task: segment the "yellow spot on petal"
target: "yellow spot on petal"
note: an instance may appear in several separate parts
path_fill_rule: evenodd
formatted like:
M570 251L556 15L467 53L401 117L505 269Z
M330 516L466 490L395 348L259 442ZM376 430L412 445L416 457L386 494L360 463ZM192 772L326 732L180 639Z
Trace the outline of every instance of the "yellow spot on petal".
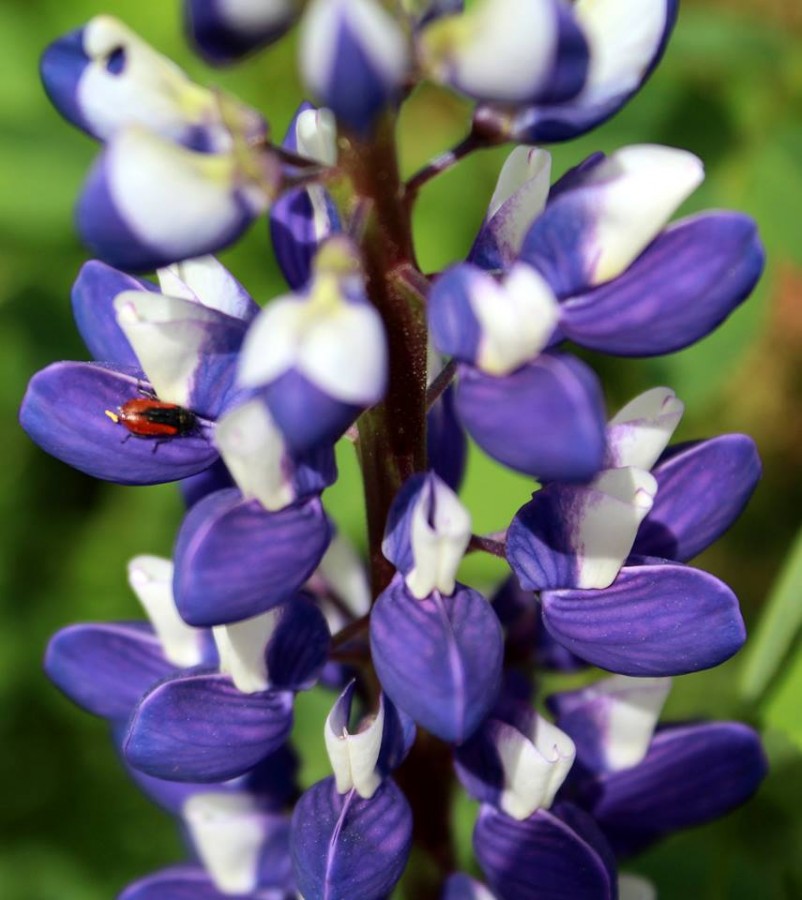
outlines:
M109 410L105 410L105 415L115 424L119 423L120 419L119 415Z

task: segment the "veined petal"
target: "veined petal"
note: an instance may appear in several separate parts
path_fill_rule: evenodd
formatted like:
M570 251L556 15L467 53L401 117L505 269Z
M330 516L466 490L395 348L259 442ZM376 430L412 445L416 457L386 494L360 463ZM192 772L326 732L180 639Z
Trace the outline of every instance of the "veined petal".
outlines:
M635 553L685 561L689 560L708 547L730 527L740 514L754 491L761 476L762 466L754 440L745 435L729 434L702 441L673 446L653 470L658 486L656 502L640 529L634 547Z
M48 645L44 665L47 675L65 695L90 713L110 719L125 721L145 692L157 682L175 671L175 666L165 658L160 642L149 627L140 623L74 624L57 632Z
M118 295L114 302L118 323L134 349L149 380L161 400L194 410L208 418L218 415L233 389L237 355L245 334L245 323L193 301L152 293L127 291Z
M138 394L144 384L140 379L108 367L89 363L62 362L54 364L36 374L30 382L20 410L20 422L27 433L42 449L72 466L95 477L123 484L154 484L178 480L202 471L214 463L219 454L210 441L204 423L188 434L165 439L143 438L131 434L107 415L107 410L116 415L120 407Z
M579 690L552 694L547 702L556 717L557 725L572 737L576 745L578 758L584 767L594 772L619 771L638 765L648 752L660 713L671 689L671 678L634 678L619 675L601 680Z
M444 740L458 744L468 738L491 709L500 689L503 643L500 625L488 602L479 593L458 585L453 597L443 597L436 593L424 600L417 600L407 590L401 577L397 576L376 602L371 615L370 632L373 661L383 688L396 705L418 723ZM418 648L412 657L409 652L410 647Z
M292 820L291 849L298 887L305 900L324 900L335 897L379 900L389 894L403 873L412 844L412 815L404 795L391 780L386 780L369 800L362 799L354 790L345 795L338 794L333 778L327 778L307 790L296 805Z
M583 86L587 74L588 50L585 39L569 10L557 2L528 3L524 0L484 0L461 14L438 19L422 31L418 39L418 51L424 68L429 76L462 92L475 99L512 105L542 101L557 101L575 96Z
M210 309L216 310L226 315L249 323L259 311L259 307L235 277L212 255L179 261L168 267L159 270L158 275L162 294L196 302Z
M270 190L244 178L232 153L198 153L182 148L139 128L129 127L115 136L93 166L77 208L77 223L82 239L99 257L120 268L139 271L161 267L218 250L233 242L268 205Z
M398 22L374 0L313 0L305 14L300 35L300 67L302 76L309 90L347 126L359 132L368 132L381 110L393 102L398 95L409 66L409 49L407 40Z
M300 4L295 0L184 0L185 18L189 35L200 55L208 62L214 65L225 65L236 61L246 55L277 40L292 26L300 11Z
M670 388L658 387L645 392L628 403L609 421L607 429L608 459L610 467L634 466L647 470L651 469L665 449L684 412L684 405Z
M524 590L542 590L568 588L599 589L608 587L614 580L631 551L640 524L651 508L658 485L651 473L635 468L605 470L587 486L549 485L534 494L533 499L516 513L507 535L507 557Z
M112 362L120 366L140 369L141 365L127 338L119 327L114 306L114 297L125 291L156 291L156 286L151 282L139 279L115 269L96 259L84 264L73 286L71 295L74 320L84 342L95 360L102 362Z
M173 565L171 560L149 555L139 555L129 561L127 569L129 583L145 611L158 637L165 658L175 666L186 668L202 664L204 657L204 633L186 624L180 617L176 608L172 593Z
M625 566L612 586L600 591L545 591L542 596L544 622L554 639L583 659L609 671L640 677L679 675L715 666L732 656L745 642L745 630L737 599L727 586L708 573L680 565L659 561L636 566Z
M538 269L561 300L614 279L626 270L659 233L679 206L703 181L703 168L699 159L686 151L655 145L634 145L619 150L586 171L570 189L560 193L533 224L523 244L520 258Z
M703 338L728 317L750 294L762 273L765 259L754 221L747 216L730 212L711 212L682 220L669 228L655 240L624 274L610 283L567 300L562 306L561 327L566 336L583 346L622 356L649 356L666 354L683 348Z
M569 898L579 900L614 900L615 888L606 860L609 850L604 844L604 839L586 818L583 822L585 833L581 834L552 812L540 810L524 821L518 821L485 804L481 809L474 831L473 842L475 855L492 889L501 897L519 900L542 900L546 898ZM572 819L578 818L579 809L572 812Z
M585 364L569 356L547 352L512 374L502 377L491 377L465 366L461 366L456 398L457 410L467 430L485 452L508 467L543 480L566 481L588 481L601 467L605 453L604 414L600 390L594 374Z
M159 871L136 881L127 887L120 895L118 900L227 900L227 895L218 891L208 874L201 866L176 866ZM278 896L274 900L281 900Z
M224 781L245 773L285 742L292 727L292 695L288 692L241 693L225 675L197 672L193 674L184 674L162 681L143 698L132 716L124 742L124 754L131 765L153 776L175 781L210 782Z
M584 802L620 857L636 853L668 833L718 818L746 801L755 791L767 773L767 760L758 735L751 728L736 722L718 722L667 727L657 733L645 758L635 767L602 775Z
M548 197L551 171L551 154L539 148L523 146L513 150L502 167L485 219L468 257L469 261L487 270L507 269L517 259L530 226L543 211Z
M268 512L256 501L245 500L238 490L229 489L207 496L189 511L179 532L176 545L174 591L178 608L185 621L200 627L239 621L266 611L290 599L317 567L331 538L332 528L319 500L315 498L277 512Z
M119 20L103 14L94 18L84 27L57 40L46 49L41 62L41 75L48 96L59 111L71 122L101 140L109 140L124 127L138 124L170 140L201 150L223 149L230 145L231 138L222 117L220 102L214 93L193 83L179 67L155 50ZM244 127L257 133L262 130L257 113L236 108Z

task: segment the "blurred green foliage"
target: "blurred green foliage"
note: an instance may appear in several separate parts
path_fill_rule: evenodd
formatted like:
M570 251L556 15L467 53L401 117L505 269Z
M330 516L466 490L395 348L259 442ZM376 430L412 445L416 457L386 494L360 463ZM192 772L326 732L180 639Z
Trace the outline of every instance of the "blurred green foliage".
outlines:
M179 1L2 0L0 22L4 76L0 81L0 401L4 453L0 476L0 512L5 526L0 561L0 891L3 900L107 900L133 878L178 859L181 849L173 824L129 785L112 751L104 725L75 710L40 674L40 659L49 635L70 620L135 618L139 614L124 581L125 561L138 552L169 554L181 511L174 487L132 489L96 483L39 452L15 425L16 410L30 374L55 359L85 357L70 320L69 288L85 256L71 228L71 207L97 148L58 119L37 83L37 55L48 41L102 10L119 16L198 78L237 93L266 112L279 135L300 98L291 40L232 71L208 73L182 42ZM659 142L688 148L704 158L709 176L686 209L723 206L743 209L758 219L769 252L770 268L754 298L703 344L663 360L621 362L589 357L603 374L611 408L654 383L671 384L689 404L680 438L698 437L724 430L746 431L756 436L767 468L763 486L740 523L700 561L739 591L749 623L756 624L780 563L802 519L802 426L798 414L802 333L802 164L802 36L781 19L784 3L764 9L757 0L708 5L687 0L667 58L643 93L613 123L554 153L557 174L592 151L630 143ZM795 576L784 579L755 649L724 667L677 680L667 718L736 717L763 724L773 773L755 801L725 821L672 838L633 864L633 869L656 880L663 898L790 898L802 896L802 711L802 658L797 631L802 617L802 580L797 559ZM423 192L414 223L424 269L436 270L465 254L489 197L505 151L493 151L469 159ZM453 97L425 87L409 103L401 123L402 163L409 173L462 135L467 108ZM529 494L530 485L473 453L465 493L479 531L501 528ZM263 223L223 258L262 303L282 290ZM361 541L362 501L355 461L348 446L339 455L342 477L328 495L329 506L348 533ZM299 702L297 737L306 750L305 782L326 774L320 726L329 697L313 692ZM464 578L487 588L503 571L496 562L473 557L465 565ZM465 801L455 813L466 856L473 805Z

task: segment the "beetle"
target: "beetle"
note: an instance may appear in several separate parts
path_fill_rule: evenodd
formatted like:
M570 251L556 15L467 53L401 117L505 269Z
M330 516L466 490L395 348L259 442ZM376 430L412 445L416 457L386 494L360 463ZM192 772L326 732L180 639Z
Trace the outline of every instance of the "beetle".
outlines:
M120 406L116 412L105 410L105 414L113 423L122 425L129 431L126 440L132 435L142 438L168 438L188 435L195 431L198 423L196 415L191 411L177 405L160 401L151 396L130 399Z

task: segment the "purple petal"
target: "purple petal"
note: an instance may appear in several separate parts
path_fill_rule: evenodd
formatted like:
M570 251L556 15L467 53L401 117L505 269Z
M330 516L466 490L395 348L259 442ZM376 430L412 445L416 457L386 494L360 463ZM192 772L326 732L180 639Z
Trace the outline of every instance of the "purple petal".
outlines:
M226 900L226 896L218 891L204 869L199 866L182 866L166 869L145 877L130 885L120 894L118 900Z
M457 416L455 401L455 391L453 387L449 387L430 409L427 416L427 452L428 468L435 472L453 491L457 492L462 484L466 466L468 449L467 436Z
M279 39L293 24L296 14L289 4L261 4L262 10L259 3L225 3L218 0L184 0L185 21L188 33L198 53L211 65L227 65ZM239 6L243 6L244 18L237 15Z
M302 454L322 445L332 445L342 436L362 411L363 407L338 400L323 391L295 369L290 369L259 391L272 416L285 438L292 454Z
M270 213L270 232L274 254L284 277L292 290L299 290L305 286L310 277L312 260L323 241L330 236L342 230L338 213L329 195L320 186L309 189L300 188L287 191L273 204Z
M359 133L367 134L383 109L395 102L399 95L408 65L406 39L398 23L375 4L360 6L356 13L347 0L336 0L328 4L317 4L305 18L300 43L301 70L304 80L323 105L331 109L341 123ZM365 18L371 24L370 30L364 27Z
M243 774L276 750L286 741L292 726L292 694L270 691L247 694L239 692L227 677L214 673L194 673L165 680L150 691L142 700L132 717L124 743L124 753L129 764L155 777L178 781L207 782L223 781Z
M150 627L139 623L73 624L57 632L48 644L44 662L45 673L71 700L92 714L115 720L125 720L148 689L160 680L176 671L176 667L165 659L161 645Z
M430 473L415 473L406 480L396 494L388 512L382 549L382 553L402 574L406 574L414 568L415 563L411 538L412 520L416 505L425 493L428 504L428 518L432 518L434 507L433 494L435 481Z
M447 878L439 900L493 900L493 896L485 886L463 873L455 873Z
M353 790L344 796L337 793L333 777L316 784L303 795L296 806L292 821L291 850L299 889L306 900L328 900L335 897L379 900L389 894L403 873L412 843L412 815L405 797L391 780L385 781L370 800L363 800Z
M201 472L182 480L179 485L187 510L206 496L217 491L235 487L234 482L222 459L218 459L213 465Z
M575 100L560 104L534 106L522 112L515 122L512 138L518 142L538 144L567 141L586 133L613 116L639 91L661 59L676 21L679 4L679 0L665 0L665 17L663 29L647 63L634 84L629 79L622 81L614 80L599 86L602 91L589 91L589 96L584 92ZM610 29L624 28L619 20L610 16Z
M767 760L758 735L751 729L739 723L724 722L670 727L658 732L645 759L636 767L605 775L588 786L584 803L597 821L618 855L629 855L639 851L667 833L716 819L743 803L753 794L767 773Z
M443 597L436 593L423 600L416 600L406 589L402 578L398 575L376 602L372 612L370 630L373 661L383 688L397 706L421 725L444 740L458 744L469 737L492 707L500 688L503 648L503 637L499 623L487 600L475 591L459 585L453 596Z
M239 621L266 611L290 599L317 567L332 537L332 527L317 498L274 512L266 512L258 502L245 500L235 488L206 496L189 511L179 532L175 550L174 591L179 612L188 623L203 626Z
M376 767L383 777L389 776L404 760L414 744L417 730L412 719L395 705L385 694L381 699L384 707L384 730L382 736L382 740Z
M565 335L581 345L608 353L626 356L652 356L673 352L700 340L720 324L752 291L763 270L764 254L753 220L741 214L722 212L702 215L681 221L658 237L624 274L607 284L568 300L563 306L562 329Z
M607 851L600 840L591 841L564 822L553 813L541 810L525 821L516 821L486 804L481 810L474 832L474 851L491 887L500 897L523 900L614 900L616 889L607 866ZM590 835L593 823L585 828Z
M23 428L42 449L77 469L95 477L123 484L153 484L179 480L208 468L219 457L202 426L188 434L165 439L140 437L129 433L123 425L111 421L105 411L115 412L127 401L137 397L146 384L136 377L99 364L70 362L52 364L31 379L20 410L20 421Z
M756 487L761 475L762 467L754 441L746 435L726 434L707 440L672 447L652 471L659 485L655 503L640 528L633 550L635 554L687 561L708 547L729 528L741 513Z
M588 481L602 466L605 449L605 423L601 392L594 374L585 364L569 356L555 353L544 353L531 363L504 377L487 376L466 366L461 367L456 398L458 412L466 428L480 447L492 457L512 469L549 481Z
M577 524L573 520L573 514L581 498L569 488L559 485L551 485L535 493L532 500L521 508L514 517L507 534L507 558L522 587L527 590L540 590L576 587L579 574L576 541Z
M247 774L214 786L215 791L246 792L254 797L260 810L277 813L294 803L298 795L297 779L298 761L297 755L290 745L285 744L251 769ZM201 782L176 782L154 777L130 766L123 756L123 762L129 775L144 794L155 803L172 814L180 816L187 799L196 793L208 793L211 785ZM124 726L115 738L121 753L126 730Z
M140 369L139 361L117 322L117 316L113 302L116 296L124 291L135 290L158 291L154 284L119 271L97 260L91 260L83 266L72 288L72 308L76 325L92 357L98 361L112 362L118 365Z
M493 607L505 631L507 647L518 658L525 659L531 656L537 666L553 671L570 672L582 669L586 664L553 639L543 624L541 604L532 591L525 591L519 585L515 576L510 576L502 585L492 600Z
M744 643L745 631L737 599L728 587L710 574L677 564L657 562L638 566L625 566L613 584L604 590L547 591L542 594L544 622L554 639L581 658L610 671L633 676L662 676L684 674L715 666L732 656Z
M40 62L40 76L48 97L57 110L71 123L82 130L92 133L92 128L85 118L78 99L78 88L81 77L90 60L84 49L84 28L80 28L60 37L46 48Z
M429 326L433 343L441 353L466 363L475 364L479 350L480 335L480 325L470 302L471 292L479 289L479 282L489 277L473 264L461 263L450 268L434 282L430 292L427 305Z
M272 686L276 689L297 691L307 689L316 683L327 660L330 643L330 634L325 618L309 595L301 593L281 606L282 614L268 644L266 652L267 668Z

